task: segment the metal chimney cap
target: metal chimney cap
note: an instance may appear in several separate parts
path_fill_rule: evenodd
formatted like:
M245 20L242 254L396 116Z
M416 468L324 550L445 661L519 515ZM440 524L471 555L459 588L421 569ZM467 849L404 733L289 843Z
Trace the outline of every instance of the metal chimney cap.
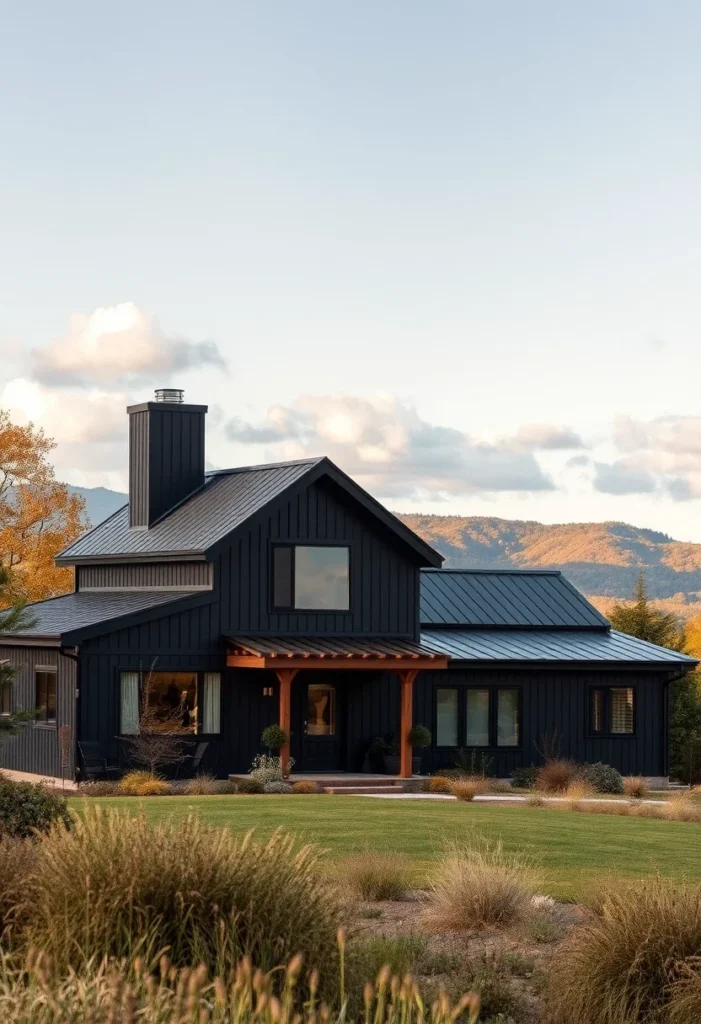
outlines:
M155 401L159 403L165 403L182 404L184 399L184 393L183 389L165 388L163 389L155 389Z

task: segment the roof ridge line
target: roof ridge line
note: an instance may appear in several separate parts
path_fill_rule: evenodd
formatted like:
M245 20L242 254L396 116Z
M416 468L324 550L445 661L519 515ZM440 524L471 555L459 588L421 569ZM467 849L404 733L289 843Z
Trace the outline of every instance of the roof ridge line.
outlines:
M426 567L421 569L421 572L429 573L458 574L492 574L533 575L537 574L542 575L563 575L563 571L559 569L513 568L457 568L453 567L443 568Z
M313 457L294 460L286 460L275 462L236 467L206 471L205 477L210 478L222 475L233 475L244 472L266 470L298 465L315 465L323 460L326 456Z

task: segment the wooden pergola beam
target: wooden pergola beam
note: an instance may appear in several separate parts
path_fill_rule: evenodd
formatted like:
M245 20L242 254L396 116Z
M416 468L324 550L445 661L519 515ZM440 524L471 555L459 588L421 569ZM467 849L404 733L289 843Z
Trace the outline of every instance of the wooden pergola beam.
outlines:
M286 734L287 739L285 744L280 749L281 768L283 778L287 778L289 774L291 725L291 686L293 678L297 673L296 669L283 668L275 670L279 683L279 724Z
M413 751L409 740L409 736L413 723L413 691L414 681L418 673L416 669L397 671L400 683L400 778L412 778L412 763Z
M227 667L247 668L276 671L292 669L310 671L319 670L330 671L366 671L441 670L446 669L450 660L448 656L406 656L387 658L370 657L338 656L316 657L312 655L298 656L268 656L248 654L231 654L227 654Z

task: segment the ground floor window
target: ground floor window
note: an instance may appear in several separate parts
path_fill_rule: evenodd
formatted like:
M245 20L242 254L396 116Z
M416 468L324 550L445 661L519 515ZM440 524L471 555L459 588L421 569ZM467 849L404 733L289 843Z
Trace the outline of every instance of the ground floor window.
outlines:
M57 672L55 668L48 668L36 667L35 672L35 704L37 711L37 722L49 724L56 724L56 694Z
M632 735L634 731L635 707L635 693L633 687L597 687L590 690L590 704L589 717L590 733L597 735Z
M142 732L165 732L185 735L220 733L221 678L219 673L208 673L169 671L153 671L148 673L122 672L120 676L121 728L122 735L133 735Z
M3 672L4 669L10 670L10 662L6 660L0 660L0 715L10 715L12 711L12 675L11 671Z
M440 687L435 690L436 746L441 747L518 747L521 742L521 689L514 687Z

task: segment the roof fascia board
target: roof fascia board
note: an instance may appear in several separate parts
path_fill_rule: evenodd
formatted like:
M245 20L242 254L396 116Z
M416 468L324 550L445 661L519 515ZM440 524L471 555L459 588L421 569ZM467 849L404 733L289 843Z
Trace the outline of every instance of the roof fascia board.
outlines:
M5 647L61 647L61 638L59 634L49 634L26 636L28 635L6 634L0 633L0 648Z
M206 555L204 551L185 550L180 552L143 552L132 554L108 555L93 555L65 560L62 556L57 556L54 562L58 565L85 566L90 565L107 565L164 562L207 561Z
M212 591L200 594L184 596L179 598L175 597L170 601L102 620L92 624L64 631L60 636L62 646L77 645L85 640L136 624L147 623L174 613L186 611L213 603L217 599Z
M487 631L493 632L506 631L511 632L516 630L526 632L540 631L557 632L609 633L612 629L610 623L595 625L575 625L563 624L547 625L539 624L489 623L436 623L422 620L420 624L422 630L450 632L455 631L467 632L472 631L478 632Z
M537 660L532 661L500 659L463 659L453 654L448 669L461 668L479 669L492 668L502 670L506 669L520 671L553 669L554 670L575 669L599 670L608 672L623 671L643 671L653 673L676 673L681 670L683 674L693 670L694 665L686 662L667 661L661 662L601 661L573 660L569 661Z

